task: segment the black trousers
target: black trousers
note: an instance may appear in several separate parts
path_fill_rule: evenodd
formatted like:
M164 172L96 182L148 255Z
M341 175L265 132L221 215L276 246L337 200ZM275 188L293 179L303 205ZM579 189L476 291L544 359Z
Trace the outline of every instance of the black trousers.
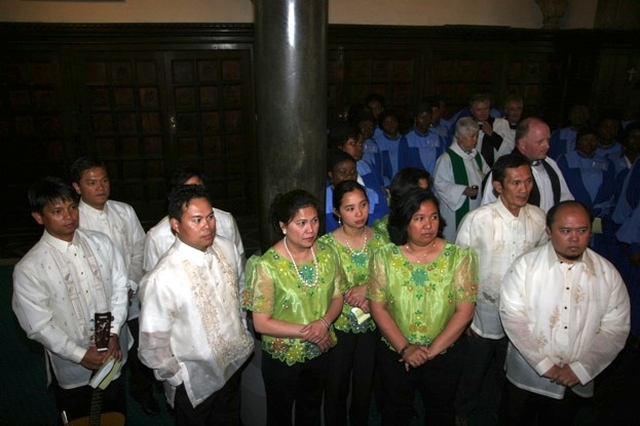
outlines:
M414 397L416 390L420 393L425 412L425 419L424 424L444 426L455 424L454 400L462 368L462 356L465 352L466 338L462 337L443 354L439 355L417 368L411 368L407 372L403 362L399 362L400 356L382 341L377 344L377 371L380 377L382 398L382 424L390 426L403 425L409 425L412 421Z
M139 319L135 318L128 321L127 323L133 336L133 345L128 354L128 360L126 366L130 370L129 393L134 399L139 400L145 397L149 397L153 398L153 387L152 385L155 381L153 370L149 368L140 361L138 357L139 327Z
M228 380L222 388L215 392L194 408L188 397L184 385L181 385L177 388L174 402L174 413L177 426L235 426L240 425L240 390L239 390L241 374L239 370Z
M479 336L467 337L468 347L463 359L464 366L456 398L456 412L470 419L476 415L485 412L492 414L498 412L501 392L506 382L506 375L504 369L508 341L506 337L497 340L484 338Z
M353 426L367 425L369 421L375 360L375 348L379 335L374 331L368 331L364 333L347 333L336 330L338 341L337 345L328 353L329 361L327 378L324 397L324 417L326 425L341 426L349 424ZM347 400L349 392L351 388L351 403L347 414ZM346 422L348 413L349 423Z
M92 398L94 394L94 390L91 386L87 385L71 389L63 389L55 379L52 385L54 392L58 413L66 412L66 416L69 421L87 416L89 416L90 412ZM102 406L101 413L118 412L126 415L126 399L124 381L122 374L119 378L111 382L107 388L103 391L101 396Z
M560 426L573 425L578 411L581 407L585 407L591 404L591 398L582 398L569 389L565 391L564 398L560 400L537 394L519 388L507 381L502 397L499 422L500 426L526 426L530 425L551 426Z
M285 363L275 359L266 352L262 352L262 372L267 400L267 426L281 426L292 425L292 410L295 401L295 424L303 426L321 426L321 411L322 395L327 372L328 354L324 353L318 357L303 363L296 363L290 366Z

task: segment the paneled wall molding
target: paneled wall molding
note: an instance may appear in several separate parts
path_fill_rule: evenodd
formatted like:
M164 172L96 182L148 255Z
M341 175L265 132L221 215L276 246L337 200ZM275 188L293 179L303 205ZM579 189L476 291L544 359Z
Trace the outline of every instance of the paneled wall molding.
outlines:
M0 177L7 183L5 203L17 207L0 212L0 257L6 257L7 246L15 254L19 234L36 238L40 231L32 222L25 201L26 188L33 180L47 174L63 174L78 155L89 153L105 154L117 181L115 197L138 207L144 225L152 225L162 212L166 178L180 165L210 167L210 187L220 205L240 214L255 213L257 208L254 67L254 24L68 24L0 22L0 140L5 151L0 163ZM541 115L553 126L564 124L567 109L574 103L583 103L595 108L637 109L640 102L640 77L632 71L640 69L640 31L518 29L506 27L468 26L409 27L399 26L328 25L328 103L327 125L343 118L348 107L373 92L383 93L389 105L402 108L405 114L425 95L439 93L451 111L466 105L469 95L479 91L491 92L498 107L507 93L516 92L525 97L525 114Z

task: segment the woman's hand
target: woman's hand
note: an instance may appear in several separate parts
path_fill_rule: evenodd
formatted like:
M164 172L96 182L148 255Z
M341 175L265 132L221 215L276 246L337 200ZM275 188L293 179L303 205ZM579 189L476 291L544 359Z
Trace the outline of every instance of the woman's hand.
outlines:
M411 367L416 368L428 361L430 354L427 347L420 345L414 344L410 344L408 348L407 348L399 361L405 363L405 368L408 372L410 366Z
M322 348L322 344L326 344L326 340L327 336L331 339L331 337L327 326L323 320L319 319L304 326L300 331L302 335L301 340L310 342L319 346Z
M353 287L345 292L344 295L345 300L349 305L357 307L368 313L368 300L366 299L367 283L361 285Z

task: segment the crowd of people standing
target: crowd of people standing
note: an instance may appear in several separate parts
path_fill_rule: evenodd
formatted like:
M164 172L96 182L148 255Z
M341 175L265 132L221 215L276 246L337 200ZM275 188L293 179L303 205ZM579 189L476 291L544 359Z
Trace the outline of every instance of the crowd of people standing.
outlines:
M82 157L73 164L70 181L48 177L35 183L28 192L32 216L44 229L41 241L15 266L13 308L22 328L45 348L58 409L69 420L91 415L92 375L113 357L131 369L129 391L151 417L159 412L152 388L159 381L178 425L240 424L240 376L257 343L262 347L261 370L266 392L266 425L367 425L374 406L385 425L409 424L417 416L424 416L424 424L572 424L579 410L590 406L595 380L626 346L638 347L640 313L640 122L622 123L605 113L594 128L576 106L569 128L553 130L539 117L524 117L522 97L508 96L503 113L492 107L488 94L473 95L468 107L445 121L443 103L436 97L425 98L414 110L414 121L406 134L400 133L398 116L375 94L351 109L350 120L328 130L326 206L302 188L276 195L270 207L271 225L280 237L265 253L247 259L234 216L213 206L199 170L181 169L175 174L168 197L167 215L145 234L131 205L111 200L107 166L97 158ZM118 371L104 392L104 411L126 413L124 377ZM107 343L98 345L95 317L106 314L111 318ZM477 416L483 408L494 414L489 420ZM421 411L414 405L419 394Z

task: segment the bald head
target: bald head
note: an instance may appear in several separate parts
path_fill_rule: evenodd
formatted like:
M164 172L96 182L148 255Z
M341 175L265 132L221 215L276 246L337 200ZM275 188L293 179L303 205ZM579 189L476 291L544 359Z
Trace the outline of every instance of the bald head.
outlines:
M532 160L542 160L546 158L547 152L549 150L550 128L543 120L535 117L531 117L523 120L518 125L516 131L516 147L525 156Z

